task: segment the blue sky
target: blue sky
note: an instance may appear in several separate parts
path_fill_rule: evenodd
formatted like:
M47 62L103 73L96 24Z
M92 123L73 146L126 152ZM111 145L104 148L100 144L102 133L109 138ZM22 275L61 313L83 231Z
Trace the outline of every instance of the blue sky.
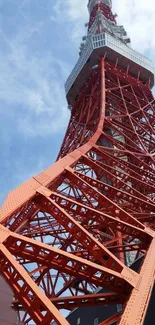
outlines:
M53 163L58 153L69 118L69 113L65 98L64 83L78 57L78 50L81 38L86 32L84 23L88 21L87 0L0 0L0 153L0 168L1 172L0 181L0 204L6 196L7 192ZM144 1L128 0L113 0L114 11L119 14L118 21L125 26L132 40L133 47L154 60L155 48L155 39L154 35L155 25L155 3L151 0Z

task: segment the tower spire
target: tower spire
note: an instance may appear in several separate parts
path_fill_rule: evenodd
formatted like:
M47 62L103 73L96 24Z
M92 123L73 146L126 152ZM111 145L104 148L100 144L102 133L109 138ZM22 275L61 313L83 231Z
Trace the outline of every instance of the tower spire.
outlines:
M90 26L91 24L91 23L95 18L97 14L98 13L99 13L104 16L107 20L111 21L116 24L115 15L113 15L112 10L112 1L110 0L90 0L88 3L88 9L90 16Z
M107 32L113 36L114 36L119 39L125 43L130 43L130 39L127 36L127 34L123 27L124 26L119 26L116 21L116 14L114 15L112 11L112 1L110 0L90 0L88 3L88 9L90 16L88 26L88 33L91 34L99 34L105 32Z
M92 11L94 6L98 4L103 4L111 8L112 6L112 0L89 0L88 3L88 9L90 13Z

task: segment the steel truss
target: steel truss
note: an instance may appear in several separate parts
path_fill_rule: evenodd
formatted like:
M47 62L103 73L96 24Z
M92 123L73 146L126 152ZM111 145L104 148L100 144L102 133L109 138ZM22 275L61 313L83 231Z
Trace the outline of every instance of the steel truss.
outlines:
M123 313L114 316L102 323L108 325L114 322L124 325L138 325L143 324L154 283L155 263L155 206L154 202L155 190L155 170L154 166L155 144L155 101L149 87L111 63L102 59L98 66L93 70L72 106L71 117L58 160L55 164L40 174L32 178L9 194L1 210L0 243L0 254L1 258L0 271L14 292L14 299L13 304L24 324L28 324L33 320L34 324L50 324L54 319L58 325L68 325L67 321L61 314L59 310L65 309L72 310L79 306L87 306L117 304L123 304ZM132 271L127 265L128 256L132 256L132 262L143 255L143 263L139 272ZM96 293L99 288L108 289L108 293Z

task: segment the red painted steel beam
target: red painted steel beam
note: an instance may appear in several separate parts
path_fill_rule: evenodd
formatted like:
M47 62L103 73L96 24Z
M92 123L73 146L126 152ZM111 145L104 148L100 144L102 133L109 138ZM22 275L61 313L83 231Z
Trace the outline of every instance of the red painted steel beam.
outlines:
M98 294L90 294L78 296L73 296L57 298L50 298L50 300L55 306L58 310L65 309L70 310L74 310L75 308L93 306L100 306L117 304L121 304L124 299L126 298L122 297L121 299L120 295L118 295L115 293L102 293ZM16 310L21 309L19 310L23 310L24 309L20 306L18 306L19 302L17 301L13 303L13 305Z
M111 269L89 261L72 254L50 246L25 237L20 235L15 234L7 231L7 238L5 241L5 245L10 252L17 257L19 257L26 261L36 262L45 266L56 269L62 272L67 273L80 279L83 278L87 280L100 286L104 285L104 280L107 288L114 288L116 282L116 290L120 291L125 289L124 287L126 281L133 286L135 286L138 278L136 273L133 271L129 271L127 267L121 270L121 272L117 272ZM116 278L118 278L118 285L116 279ZM91 279L89 278L91 273Z
M117 325L117 321L118 323L120 319L122 314L121 313L117 313L119 314L116 314L113 316L109 318L101 323L99 324L102 325L112 325L116 323Z

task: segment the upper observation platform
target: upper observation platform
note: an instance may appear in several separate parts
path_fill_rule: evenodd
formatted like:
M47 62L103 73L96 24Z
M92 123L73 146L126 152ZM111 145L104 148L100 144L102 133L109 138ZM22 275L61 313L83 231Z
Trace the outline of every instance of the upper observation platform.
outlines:
M112 12L112 0L90 0L88 4L88 8L90 15L90 19L89 19L87 35L83 37L83 42L80 48L79 59L72 71L66 82L65 87L68 103L70 105L77 95L89 76L92 70L98 63L101 57L104 57L105 59L117 64L117 66L123 69L132 76L147 84L152 88L154 85L154 66L152 62L144 56L131 48L130 44L130 40L123 26L119 26L115 20L116 16Z

